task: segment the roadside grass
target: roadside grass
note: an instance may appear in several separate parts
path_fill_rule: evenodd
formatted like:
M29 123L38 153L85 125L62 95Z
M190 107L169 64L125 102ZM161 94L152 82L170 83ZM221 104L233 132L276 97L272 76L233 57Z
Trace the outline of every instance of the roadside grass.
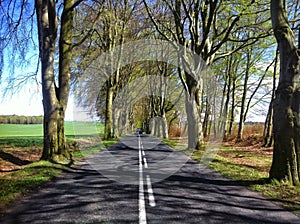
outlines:
M64 171L68 171L71 169L67 164L52 163L48 161L38 161L30 163L23 168L0 177L0 216L3 211L13 202L17 200L20 196L24 195L33 190L37 188L51 179L58 176ZM84 139L78 139L86 142L91 142L91 144L87 146L75 148L76 149L71 150L72 157L75 163L82 160L84 157L89 156L104 149L115 143L117 139L107 141L103 141L99 144L99 138L91 137Z
M280 202L286 209L292 211L300 216L300 186L293 186L286 182L281 182L269 179L269 171L272 161L272 148L262 148L258 145L254 146L248 147L223 146L219 147L217 153L207 164L211 168L225 176L238 182L242 185L248 187L253 190L261 193L265 196L276 202ZM176 140L162 140L163 142L177 150L181 150L198 162L203 162L203 157L205 154L205 146L201 150L187 151L181 148L178 149ZM244 145L249 145L246 141Z
M160 140L164 143L171 147L171 148L175 149L179 151L185 151L186 149L186 138L185 140L179 139L174 138L170 140L171 139L165 139L161 138Z
M0 125L0 165L2 164L1 168L9 168L5 171L1 169L2 175L0 175L0 215L3 215L8 206L20 197L37 188L51 179L58 176L63 172L71 169L68 163L52 163L48 161L40 161L38 159L42 150L43 140L42 133L40 131L42 127L41 125ZM114 139L107 141L103 141L99 135L99 133L103 133L103 124L95 124L83 122L76 122L77 127L75 128L73 122L66 122L67 143L71 153L73 162L77 162L83 160L84 157L89 156L104 149L115 143L119 139ZM9 162L19 161L26 162L25 165L21 165L8 167L5 164ZM3 157L8 155L10 156L8 159Z
M13 172L4 176L0 177L0 211L2 211L11 203L15 200L22 195L24 195L31 190L35 189L42 184L54 177L58 176L66 167L62 165L58 164L54 164L47 161L39 161L28 165L23 169Z
M269 155L259 152L265 149L260 149L252 150L248 148L238 147L221 147L213 161L208 164L211 168L225 176L237 181L241 184L261 193L265 196L277 202L281 202L285 208L298 214L300 214L300 186L292 186L285 182L280 182L273 180L269 180L269 175L268 173L273 159ZM192 158L200 162L204 151L200 150L198 151L194 151Z

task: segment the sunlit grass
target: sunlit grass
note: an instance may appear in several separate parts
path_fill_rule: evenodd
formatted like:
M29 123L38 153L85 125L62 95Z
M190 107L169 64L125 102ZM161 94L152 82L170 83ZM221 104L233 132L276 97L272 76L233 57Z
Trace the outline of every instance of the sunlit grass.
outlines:
M177 149L175 150L182 151L187 150L187 144L186 140L178 139L170 139L172 140L166 139L161 139L162 142L166 144L172 148Z
M218 153L210 160L208 164L211 168L225 176L237 181L242 185L249 187L254 190L260 192L267 197L280 202L288 209L300 215L300 186L293 186L285 182L280 182L272 180L269 180L269 170L273 159L269 156L265 156L257 151L252 151L248 148L243 149L243 148L236 149L233 147L223 147L218 146ZM203 162L203 156L205 152L205 147L200 150L186 151L187 155L191 156L195 161ZM172 147L173 145L177 150L176 143L166 139L165 143Z
M1 208L4 208L16 198L21 195L25 194L29 191L34 189L38 186L52 178L59 175L66 167L58 164L54 164L47 161L39 161L31 164L27 166L22 170L16 171L1 177L0 179L0 210L2 210Z
M282 202L285 207L290 210L294 211L296 213L300 213L300 187L292 186L284 182L272 181L269 180L269 171L272 161L271 157L262 156L248 150L235 149L230 147L220 147L218 154L213 161L209 163L210 167L224 175L234 180L239 181L241 185L247 186L256 191L260 192L264 195L274 200ZM201 152L195 151L192 157L196 160L201 161Z
M52 163L48 161L37 161L21 167L17 170L0 177L0 211L2 211L12 202L18 197L27 193L53 178L59 176L64 171L70 169L69 163ZM109 146L115 143L118 139L114 139L109 141L102 141L100 137L101 133L103 133L103 123L81 122L66 122L65 127L67 143L70 148L73 162L75 162L100 151ZM17 149L23 153L29 153L34 149L38 148L41 149L43 144L42 129L42 125L17 125L8 124L4 125L0 125L0 150L5 150L10 149L10 153ZM80 141L85 144L80 145Z
M19 196L26 194L32 190L36 189L37 187L53 178L58 176L64 171L65 171L71 168L65 164L52 163L48 161L39 161L26 165L24 168L19 170L0 177L0 211L6 207ZM78 148L71 151L72 157L75 162L100 151L109 146L115 143L118 139L114 139L109 141L102 141L99 143L99 138L94 139L94 143L87 147L82 148ZM93 140L91 136L90 141Z

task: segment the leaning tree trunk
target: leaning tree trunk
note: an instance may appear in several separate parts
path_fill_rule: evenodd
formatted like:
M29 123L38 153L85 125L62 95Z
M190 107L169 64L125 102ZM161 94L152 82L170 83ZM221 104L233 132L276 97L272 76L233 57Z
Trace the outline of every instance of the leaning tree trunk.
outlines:
M273 73L273 79L272 84L273 88L272 92L272 96L268 111L264 127L264 135L263 133L264 139L264 147L271 147L273 144L273 105L275 96L276 84L277 69L278 63L278 50L277 48L276 53L274 66Z
M284 0L271 0L271 8L272 24L275 36L277 40L280 56L280 76L274 104L274 125L273 129L274 135L274 147L273 160L270 172L270 178L274 178L280 180L288 180L295 185L299 184L300 174L300 113L299 109L300 101L300 89L299 66L300 61L299 52L295 44L295 39L293 31L290 28L288 23L285 2Z

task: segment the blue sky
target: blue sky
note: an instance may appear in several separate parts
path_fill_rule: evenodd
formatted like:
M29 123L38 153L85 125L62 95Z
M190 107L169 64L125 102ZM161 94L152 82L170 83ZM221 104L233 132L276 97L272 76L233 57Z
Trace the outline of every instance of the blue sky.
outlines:
M18 92L6 94L8 95L0 100L0 115L11 115L15 114L17 115L34 116L43 115L42 94L40 90L42 86L37 86L36 84L32 84L28 83L21 88ZM69 102L67 109L66 116L66 120L73 120L73 99L71 96ZM1 83L0 88L2 92L5 87L5 83Z

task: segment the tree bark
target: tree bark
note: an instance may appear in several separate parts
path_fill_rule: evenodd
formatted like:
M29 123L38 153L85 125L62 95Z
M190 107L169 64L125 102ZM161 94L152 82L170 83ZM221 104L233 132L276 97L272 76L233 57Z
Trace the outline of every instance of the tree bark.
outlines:
M232 98L230 114L229 124L228 131L228 135L231 135L233 130L234 119L235 115L235 101L236 97L235 99L236 85L236 77L234 77L232 79L232 93L231 98ZM237 74L233 75L235 76Z
M186 111L188 115L187 117L188 129L188 148L191 149L200 149L200 148L203 143L203 139L202 124L200 118L199 109L200 111L200 105L198 105L193 95L192 95L187 92L186 93L186 102L185 100L186 107Z
M69 153L66 145L65 130L64 125L65 113L67 106L69 97L70 87L70 78L72 54L73 46L72 42L73 36L73 25L74 13L73 8L74 4L74 0L64 0L64 7L61 18L60 36L59 43L59 88L57 88L57 92L59 103L59 116L57 126L58 124L58 142L59 154L69 157Z
M271 147L273 144L273 107L275 95L276 85L276 79L277 73L278 59L279 53L277 48L276 52L273 74L273 83L272 96L267 115L264 127L264 135L263 133L264 139L264 147Z
M290 28L288 22L285 1L283 0L271 0L271 10L272 24L275 36L277 40L280 56L280 76L274 104L274 125L273 129L274 135L274 147L273 160L270 172L270 178L274 178L280 180L287 180L295 185L299 185L300 173L300 113L299 109L300 101L300 91L299 68L300 61L299 52L295 44L295 37L293 32Z
M223 139L226 140L227 140L228 134L229 134L227 129L229 109L230 96L232 83L232 67L233 55L230 55L229 61L227 66L226 69L226 80L225 78L226 83L224 87L224 95L226 90L226 98L222 116L222 120L221 129L219 130L223 131ZM227 92L225 87L227 84Z
M161 120L162 119L161 123L162 121L162 136L164 139L168 139L169 135L168 134L168 125L166 117L166 114L164 113L163 112L162 116Z
M210 135L210 124L211 110L211 106L209 100L208 102L208 98L206 98L206 106L205 113L203 121L203 137L206 138Z
M106 103L105 120L105 130L104 137L105 139L109 139L113 137L112 133L113 123L113 110L112 112L113 99L114 91L112 86L111 85L110 80L111 79L107 80L106 91Z
M55 82L54 67L54 56L58 25L57 22L56 5L54 0L35 0L35 8L37 15L38 32L39 42L39 50L42 68L41 74L42 78L43 107L44 109L44 142L43 151L41 159L50 160L56 160L63 156L69 158L69 154L66 145L64 129L64 122L65 112L67 105L70 87L70 66L72 55L72 46L71 42L72 38L72 25L74 14L72 8L74 4L74 0L65 0L61 20L61 25L59 45L59 74L58 81L59 86L57 87Z
M57 122L59 114L59 110L58 101L56 97L56 89L54 77L54 56L57 33L56 8L55 1L35 0L35 8L37 15L38 32L39 40L39 49L41 61L42 91L43 98L44 118L44 144L43 148L42 159L53 159L56 154L58 154L58 145L57 126Z
M243 134L244 124L246 116L245 110L246 104L246 100L248 89L248 82L250 74L249 75L250 69L251 58L251 54L248 50L247 52L247 62L245 74L243 87L243 91L241 104L240 117L239 121L237 137L237 141L242 141L243 139Z

